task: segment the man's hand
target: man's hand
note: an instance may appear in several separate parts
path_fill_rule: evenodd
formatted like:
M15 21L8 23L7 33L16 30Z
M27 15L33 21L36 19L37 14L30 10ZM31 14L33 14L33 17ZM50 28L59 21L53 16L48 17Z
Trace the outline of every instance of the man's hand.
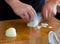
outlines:
M14 0L12 3L12 0L10 4L8 1L6 1L11 7L16 14L17 15L21 17L25 22L28 22L33 19L36 14L36 13L32 6L21 2L19 1L14 2Z
M55 0L53 1L54 0L51 1L46 3L43 7L42 11L42 15L45 21L46 20L51 20L51 18L55 16L57 12L57 2Z

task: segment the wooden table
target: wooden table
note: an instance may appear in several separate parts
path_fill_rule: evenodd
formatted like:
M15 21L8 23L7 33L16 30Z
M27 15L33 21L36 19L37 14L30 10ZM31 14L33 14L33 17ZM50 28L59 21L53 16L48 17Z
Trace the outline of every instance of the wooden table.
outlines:
M53 31L60 27L60 21L54 18L50 21L45 21L54 28L50 29L48 27L46 28L36 29L38 28L30 28L26 26L26 22L25 24L21 19L11 20L4 21L0 21L0 44L49 44L48 39L48 35L49 31L53 30L51 31ZM9 27L13 27L16 28L17 34L18 35L14 38L9 38L5 36L5 33L6 29L11 28Z

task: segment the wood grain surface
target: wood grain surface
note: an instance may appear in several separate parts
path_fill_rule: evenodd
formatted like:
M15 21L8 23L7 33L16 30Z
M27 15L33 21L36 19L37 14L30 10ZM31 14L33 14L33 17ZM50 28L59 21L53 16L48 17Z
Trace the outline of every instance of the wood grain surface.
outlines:
M51 31L53 31L59 28L60 26L60 21L54 18L52 20L48 21L43 21L49 24L49 26L52 26L54 28L50 29L48 27L46 28L36 29L38 28L31 28L27 27L27 24L23 21L20 19L12 20L0 21L0 44L49 44L48 39L48 35L49 31L53 30ZM5 31L9 28L11 27L14 27L15 28L17 32L17 36L13 38L6 37L5 35Z

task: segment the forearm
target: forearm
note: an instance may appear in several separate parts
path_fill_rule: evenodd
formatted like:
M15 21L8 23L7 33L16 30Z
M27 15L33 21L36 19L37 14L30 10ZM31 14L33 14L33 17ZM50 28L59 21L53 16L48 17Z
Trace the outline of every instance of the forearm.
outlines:
M20 0L5 0L5 2L9 4L9 5L18 1Z
M20 0L4 0L7 2L19 1Z
M18 0L5 0L5 1L9 6L13 8L15 6L19 3L21 2Z

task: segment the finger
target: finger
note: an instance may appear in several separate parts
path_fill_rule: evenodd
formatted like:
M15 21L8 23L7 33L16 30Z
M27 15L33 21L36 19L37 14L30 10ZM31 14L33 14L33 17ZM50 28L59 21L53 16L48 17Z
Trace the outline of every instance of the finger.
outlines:
M52 18L52 10L50 9L47 10L49 11L45 12L49 14L46 14L46 19L49 20Z
M24 14L21 14L20 16L24 22L27 22Z
M53 10L50 9L49 14L49 20L51 20L52 19L54 15Z
M46 15L45 16L46 18L44 19L48 20L49 16L48 18L49 14L49 10L46 10Z
M48 18L48 11L50 10L45 10L43 14L44 20L47 20Z
M35 15L34 16L34 12L31 10L30 6L28 9L28 13L30 17L30 20L33 20Z
M26 22L29 22L30 18L29 14L26 12L25 12L24 16L26 20Z
M49 8L48 16L48 20L52 19L51 18L51 10Z
M55 13L51 12L51 17L52 15L51 19L54 15L54 14Z
M42 15L44 20L46 20L46 16L47 12L46 12L47 10L48 9L44 6L42 10Z
M33 11L33 12L36 17L37 14L35 10L32 6L30 6L32 11Z

